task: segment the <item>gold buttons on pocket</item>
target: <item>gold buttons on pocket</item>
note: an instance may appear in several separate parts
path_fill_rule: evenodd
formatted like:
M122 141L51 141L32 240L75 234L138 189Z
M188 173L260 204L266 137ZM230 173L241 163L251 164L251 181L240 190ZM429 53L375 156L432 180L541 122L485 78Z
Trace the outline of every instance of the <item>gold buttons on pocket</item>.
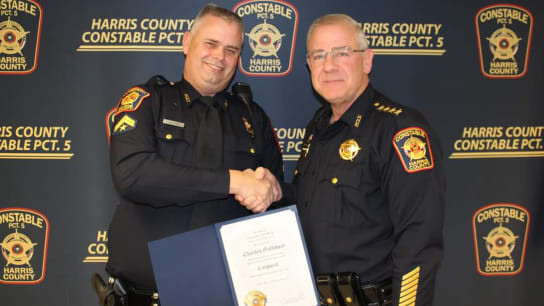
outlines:
M250 148L250 150L251 154L255 154L255 149L254 148Z
M337 184L338 182L338 180L335 176L333 179L332 177L332 181L331 179L332 184Z
M172 139L172 135L170 134L166 134L165 137L167 140L171 140Z

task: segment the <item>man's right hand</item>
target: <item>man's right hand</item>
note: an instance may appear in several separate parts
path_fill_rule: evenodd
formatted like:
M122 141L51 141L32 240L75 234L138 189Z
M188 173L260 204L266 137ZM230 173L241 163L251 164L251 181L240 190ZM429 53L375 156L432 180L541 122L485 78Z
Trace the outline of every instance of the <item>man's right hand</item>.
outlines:
M250 169L247 169L243 171L233 170L229 170L230 176L230 184L229 193L235 195L235 199L239 201L241 205L245 206L249 210L250 210L254 213L265 212L272 203L282 198L281 189L277 180L273 174L267 169L260 167L254 171Z

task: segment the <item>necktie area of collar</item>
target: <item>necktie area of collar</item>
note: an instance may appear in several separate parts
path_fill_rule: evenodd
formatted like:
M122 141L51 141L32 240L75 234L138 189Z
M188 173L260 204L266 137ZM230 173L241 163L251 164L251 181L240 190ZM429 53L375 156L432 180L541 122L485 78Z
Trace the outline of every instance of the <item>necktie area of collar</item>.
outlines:
M223 165L223 133L220 115L220 104L217 99L217 97L203 96L198 99L207 105L204 115L201 119L197 136L196 147L196 164L198 168L217 169L221 168Z
M216 98L211 96L201 96L200 95L199 100L203 103L208 107L212 106L217 104Z

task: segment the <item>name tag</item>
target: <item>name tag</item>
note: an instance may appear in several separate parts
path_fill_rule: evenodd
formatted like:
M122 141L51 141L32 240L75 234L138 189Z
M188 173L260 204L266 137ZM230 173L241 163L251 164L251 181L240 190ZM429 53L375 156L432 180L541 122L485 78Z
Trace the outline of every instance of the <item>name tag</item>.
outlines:
M182 128L184 128L184 124L183 122L173 121L175 120L170 120L165 118L165 120L164 118L162 122L164 123L162 124L165 124L175 126Z

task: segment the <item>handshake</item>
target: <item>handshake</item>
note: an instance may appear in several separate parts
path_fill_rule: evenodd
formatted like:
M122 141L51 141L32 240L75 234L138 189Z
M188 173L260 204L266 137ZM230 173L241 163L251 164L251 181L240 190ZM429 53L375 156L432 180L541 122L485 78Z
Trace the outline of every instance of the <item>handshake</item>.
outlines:
M272 203L282 199L282 192L279 183L274 175L267 169L259 166L256 170L248 169L243 171L235 170L229 170L230 178L230 182L229 193L234 195L236 200L247 209L252 211L254 213L258 213L266 211Z

